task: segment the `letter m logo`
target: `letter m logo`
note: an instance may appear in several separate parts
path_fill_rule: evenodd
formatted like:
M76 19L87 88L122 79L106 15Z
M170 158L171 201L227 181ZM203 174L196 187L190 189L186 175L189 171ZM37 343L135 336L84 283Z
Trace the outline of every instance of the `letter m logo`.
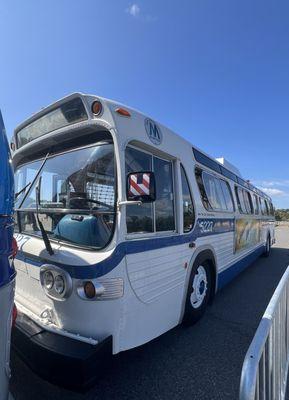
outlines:
M152 143L156 145L160 145L162 141L162 133L160 129L156 123L150 119L146 119L145 122L145 128L148 136Z

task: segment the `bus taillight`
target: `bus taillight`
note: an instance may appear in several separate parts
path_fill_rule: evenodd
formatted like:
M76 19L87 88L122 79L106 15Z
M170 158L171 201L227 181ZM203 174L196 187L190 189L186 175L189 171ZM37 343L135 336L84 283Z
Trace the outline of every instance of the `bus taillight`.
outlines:
M17 308L15 304L14 304L13 308L12 317L12 328L15 326L17 317Z
M12 257L15 258L17 254L18 250L18 247L16 239L13 236L12 245Z

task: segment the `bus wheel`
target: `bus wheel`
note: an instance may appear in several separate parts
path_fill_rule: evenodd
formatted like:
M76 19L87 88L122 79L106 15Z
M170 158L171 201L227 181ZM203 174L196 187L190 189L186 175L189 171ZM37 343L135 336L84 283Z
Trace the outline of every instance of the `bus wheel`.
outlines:
M263 254L264 257L269 257L271 249L271 242L270 235L268 235L266 242L265 250Z
M210 299L210 296L212 284L212 276L210 266L208 262L204 261L193 266L190 277L186 300L183 322L186 325L191 325L197 322L201 318L204 313Z

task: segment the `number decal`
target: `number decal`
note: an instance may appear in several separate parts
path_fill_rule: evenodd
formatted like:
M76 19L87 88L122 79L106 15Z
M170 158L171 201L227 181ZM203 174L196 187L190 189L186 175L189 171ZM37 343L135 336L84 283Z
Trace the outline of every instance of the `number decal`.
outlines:
M204 221L199 221L200 232L203 233L209 233L213 232L214 223L215 222L206 220Z

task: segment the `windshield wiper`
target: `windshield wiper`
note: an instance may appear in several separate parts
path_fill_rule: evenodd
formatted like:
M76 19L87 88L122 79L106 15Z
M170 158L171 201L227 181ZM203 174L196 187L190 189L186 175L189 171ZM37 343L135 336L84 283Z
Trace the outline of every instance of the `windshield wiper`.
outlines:
M24 187L20 192L16 193L15 197L16 196L19 196L20 193L29 186L32 188L43 168L48 158L50 153L48 152L45 157L35 176L33 180ZM30 191L26 191L28 192L24 195L22 200L18 208L19 209L20 209L25 200L27 196Z
M21 190L15 193L15 199L17 199L20 194L26 191L26 190L31 184L31 182L28 183L28 184L24 186Z
M42 235L43 241L45 245L46 249L50 255L53 255L54 253L49 238L39 217L39 207L37 206L41 205L41 201L40 194L42 177L40 176L38 183L35 189L36 189L36 218Z

